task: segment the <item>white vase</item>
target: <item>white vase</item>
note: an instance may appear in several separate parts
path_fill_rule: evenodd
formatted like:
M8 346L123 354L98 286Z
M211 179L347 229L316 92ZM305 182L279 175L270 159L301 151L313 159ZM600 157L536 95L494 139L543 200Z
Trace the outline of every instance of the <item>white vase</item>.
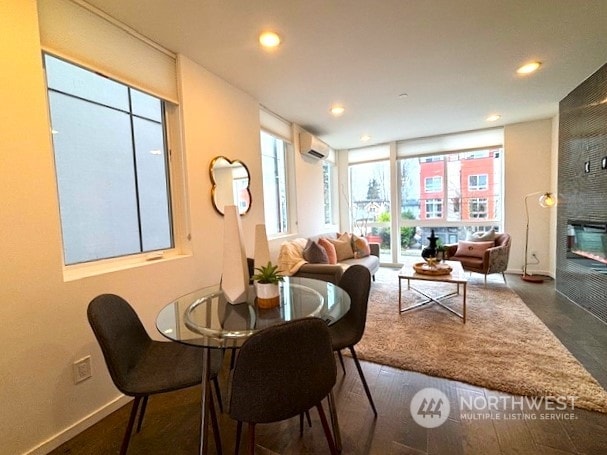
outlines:
M247 262L240 219L236 205L226 205L224 208L224 228L223 251L223 263L221 283L221 287L228 302L234 304L246 302L248 289L249 277Z
M267 265L270 260L269 244L268 243L266 231L265 224L258 224L255 228L255 238L254 261L254 268L258 268Z
M280 302L280 298L279 283L263 283L255 282L256 298L257 296L256 302L258 307L264 309L269 308L273 308L279 306Z

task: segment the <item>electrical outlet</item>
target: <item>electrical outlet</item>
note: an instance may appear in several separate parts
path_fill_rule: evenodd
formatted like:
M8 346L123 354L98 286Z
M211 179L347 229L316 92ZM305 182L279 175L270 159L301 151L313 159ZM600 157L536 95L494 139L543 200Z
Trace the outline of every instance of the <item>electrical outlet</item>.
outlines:
M78 360L73 363L73 373L74 383L76 384L85 380L92 376L91 363L91 359L90 355Z

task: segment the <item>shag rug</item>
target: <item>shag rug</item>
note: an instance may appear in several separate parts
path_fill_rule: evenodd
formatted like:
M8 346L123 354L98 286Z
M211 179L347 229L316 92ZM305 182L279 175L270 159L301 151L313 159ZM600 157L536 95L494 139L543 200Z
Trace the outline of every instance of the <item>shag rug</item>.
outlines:
M502 282L493 280L484 288L482 276L470 280L467 287L467 323L434 303L399 315L398 308L398 279L396 270L387 269L380 272L371 289L366 327L363 338L356 346L356 352L361 359L402 369L455 380L516 395L545 397L576 396L575 407L607 413L607 393L601 386L515 293ZM433 295L455 291L455 284L412 281L412 285ZM407 281L402 280L403 305L410 305L425 298L406 288ZM446 301L461 314L461 295Z

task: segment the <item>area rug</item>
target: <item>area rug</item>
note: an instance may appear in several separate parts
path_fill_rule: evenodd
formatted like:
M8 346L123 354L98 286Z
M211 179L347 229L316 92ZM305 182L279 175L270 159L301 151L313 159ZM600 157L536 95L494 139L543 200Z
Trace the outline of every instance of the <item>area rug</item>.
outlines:
M467 321L464 325L459 318L437 305L432 305L400 314L398 310L398 280L396 271L388 270L380 273L371 290L365 334L355 349L361 359L402 369L455 380L516 395L531 396L576 396L575 407L607 413L607 393L601 386L515 293L501 282L492 282L485 288L482 278L468 283L467 310ZM455 284L415 282L416 286L434 295L443 291L449 292L455 289ZM403 303L409 305L424 299L412 290L406 290L406 280L403 280ZM461 312L461 296L453 299L453 308Z

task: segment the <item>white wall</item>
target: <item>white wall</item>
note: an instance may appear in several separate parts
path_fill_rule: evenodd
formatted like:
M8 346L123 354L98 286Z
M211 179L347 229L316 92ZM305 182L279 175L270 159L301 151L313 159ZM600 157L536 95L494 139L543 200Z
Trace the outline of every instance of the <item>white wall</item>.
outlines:
M67 282L63 279L59 215L38 31L35 0L4 0L0 5L0 22L3 37L0 41L2 68L0 72L0 136L4 145L0 155L0 189L2 193L0 232L3 255L0 277L0 404L0 454L21 454L40 446L34 453L45 453L121 403L119 393L112 383L86 318L86 305L96 295L106 292L120 294L132 303L152 336L159 338L154 323L157 312L166 302L189 291L218 281L221 267L222 218L212 209L208 166L213 157L220 154L246 163L251 172L252 210L242 219L247 249L252 254L255 223L263 223L260 171L259 132L259 113L257 101L214 76L186 58L179 58L180 86L183 96L183 140L186 155L188 204L192 237L188 255L146 264L139 267ZM77 385L72 381L72 362L91 354L93 377Z
M536 121L506 125L504 131L505 180L505 231L512 235L512 244L509 265L509 271L521 273L524 261L525 235L525 210L524 201L525 195L538 191L555 191L556 185L553 175L556 162L553 158L553 118ZM528 265L528 272L546 274L554 276L554 241L555 231L554 222L555 210L541 208L537 203L539 195L528 198L530 221L528 253L536 252L540 261L539 265Z

